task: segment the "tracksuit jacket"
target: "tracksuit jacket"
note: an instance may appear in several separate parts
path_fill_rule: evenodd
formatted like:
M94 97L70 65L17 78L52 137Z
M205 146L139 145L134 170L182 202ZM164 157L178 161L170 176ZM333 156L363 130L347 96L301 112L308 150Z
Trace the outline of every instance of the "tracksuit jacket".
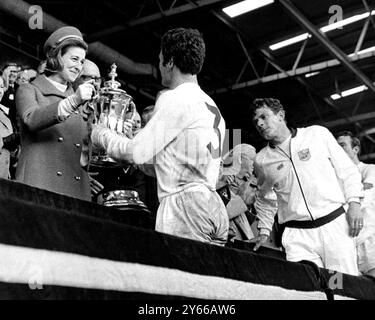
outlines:
M304 128L293 129L290 144L289 154L287 154L277 146L269 144L257 154L254 164L254 169L258 179L259 194L255 204L259 221L260 234L269 235L272 229L275 214L278 213L279 223L295 220L299 221L314 220L327 215L346 203L352 201L359 201L363 196L363 189L361 181L361 176L358 169L335 139L328 129L321 126L311 126Z

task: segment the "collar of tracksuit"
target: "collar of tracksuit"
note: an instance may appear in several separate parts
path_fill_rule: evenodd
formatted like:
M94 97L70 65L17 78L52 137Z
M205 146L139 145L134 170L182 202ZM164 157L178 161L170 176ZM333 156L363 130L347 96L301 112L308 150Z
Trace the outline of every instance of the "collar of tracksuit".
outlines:
M297 129L293 127L288 127L291 133L291 138L294 138L295 137L297 133ZM269 142L268 144L271 148L275 149L273 148L276 148L276 145L271 142Z

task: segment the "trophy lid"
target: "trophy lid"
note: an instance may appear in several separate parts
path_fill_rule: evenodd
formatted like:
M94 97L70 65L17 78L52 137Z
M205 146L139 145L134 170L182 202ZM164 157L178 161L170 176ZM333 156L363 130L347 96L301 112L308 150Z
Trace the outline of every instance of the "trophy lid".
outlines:
M129 98L133 98L127 94L125 90L118 88L122 85L116 80L115 79L118 75L116 71L117 70L117 66L114 62L111 66L111 70L108 75L109 75L110 79L104 83L104 87L100 90L102 94L109 93L113 93L120 94L124 95Z
M113 89L117 89L122 85L117 81L114 79L118 76L117 72L116 74L117 66L114 62L111 66L111 70L108 75L109 75L110 78L111 79L105 82L105 86L110 88Z

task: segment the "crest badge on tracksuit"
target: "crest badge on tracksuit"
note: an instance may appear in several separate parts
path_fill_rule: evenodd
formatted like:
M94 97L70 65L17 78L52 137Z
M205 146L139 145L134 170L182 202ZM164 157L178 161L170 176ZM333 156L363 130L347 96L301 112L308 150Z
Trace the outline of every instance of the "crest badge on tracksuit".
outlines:
M310 151L307 147L307 149L304 149L298 152L299 159L302 161L306 161L310 159L311 157Z

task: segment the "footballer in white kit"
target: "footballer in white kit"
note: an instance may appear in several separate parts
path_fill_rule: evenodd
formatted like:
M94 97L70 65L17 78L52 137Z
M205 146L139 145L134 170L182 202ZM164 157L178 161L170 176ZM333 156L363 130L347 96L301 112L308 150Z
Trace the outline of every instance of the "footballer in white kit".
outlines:
M178 28L169 31L163 36L159 67L164 85L170 89L163 92L156 101L154 114L145 127L131 140L99 126L94 129L92 135L93 142L105 148L109 156L120 161L125 160L140 164L153 164L158 182L158 195L160 203L156 220L156 231L220 245L226 244L229 225L228 217L224 204L215 190L218 177L225 133L225 123L215 103L199 86L196 77L200 70L204 59L204 42L197 30Z

